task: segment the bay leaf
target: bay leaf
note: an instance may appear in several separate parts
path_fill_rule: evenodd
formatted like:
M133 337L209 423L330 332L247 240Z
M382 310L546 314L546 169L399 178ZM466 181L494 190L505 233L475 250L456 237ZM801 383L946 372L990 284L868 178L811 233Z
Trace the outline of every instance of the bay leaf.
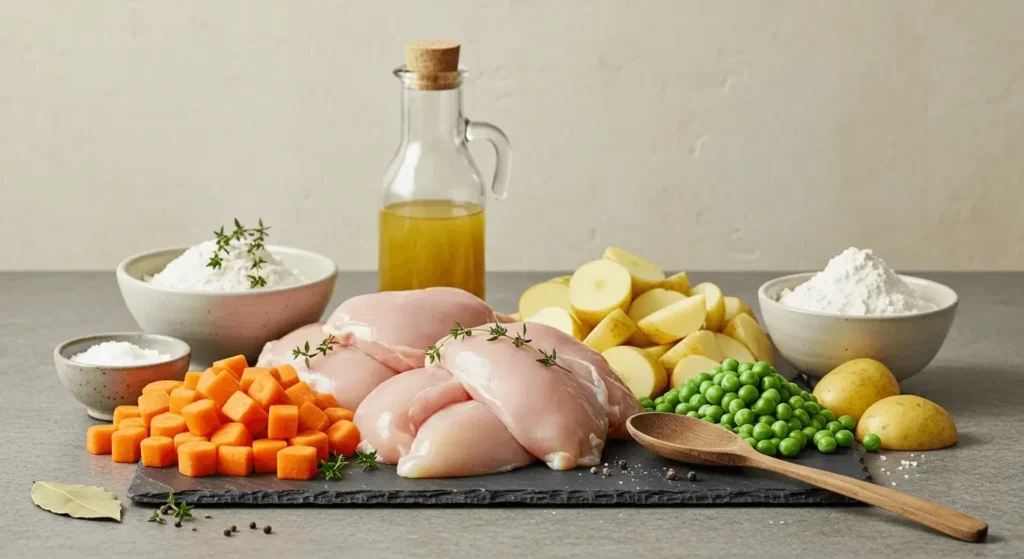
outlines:
M114 494L101 487L80 485L64 484L46 481L35 481L32 486L31 495L34 504L43 509L56 514L68 515L75 518L92 519L103 519L108 518L120 522L122 508L120 502Z

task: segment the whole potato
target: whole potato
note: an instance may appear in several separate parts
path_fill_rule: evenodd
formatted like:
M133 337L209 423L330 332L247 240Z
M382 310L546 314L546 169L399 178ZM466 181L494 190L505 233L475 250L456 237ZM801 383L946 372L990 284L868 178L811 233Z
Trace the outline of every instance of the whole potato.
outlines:
M882 448L892 450L915 451L933 450L947 447L957 443L957 429L951 416L940 406L924 398L912 395L898 395L879 400L867 409L856 426L856 439L861 442L866 435L873 433L880 438Z
M831 371L821 379L812 392L821 406L834 412L836 416L850 415L856 422L872 404L884 398L900 394L898 382L892 372L883 364L873 359L859 358L844 363Z

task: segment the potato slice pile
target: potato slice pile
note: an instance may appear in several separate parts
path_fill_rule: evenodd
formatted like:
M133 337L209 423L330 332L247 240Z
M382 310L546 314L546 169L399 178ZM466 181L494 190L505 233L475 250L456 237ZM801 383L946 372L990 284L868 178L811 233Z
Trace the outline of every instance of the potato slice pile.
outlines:
M678 388L684 381L716 366L729 356L745 363L761 360L774 364L772 346L748 305L736 297L725 296L719 287L709 282L692 285L685 271L666 277L663 271L648 260L619 248L609 246L601 259L582 264L571 276L561 276L527 288L519 300L518 317L524 321L542 323L567 333L603 355L615 371L638 398L655 396L664 392L669 384Z

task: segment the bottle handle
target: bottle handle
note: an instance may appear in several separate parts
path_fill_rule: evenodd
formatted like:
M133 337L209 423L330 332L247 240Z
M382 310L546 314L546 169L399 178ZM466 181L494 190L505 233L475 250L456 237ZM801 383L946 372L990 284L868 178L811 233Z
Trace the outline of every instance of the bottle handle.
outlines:
M507 137L501 129L494 125L484 122L466 121L466 140L471 141L479 139L488 141L493 146L495 153L495 168L491 188L492 192L496 198L500 200L505 198L507 194L507 187L510 175L511 155L511 146Z

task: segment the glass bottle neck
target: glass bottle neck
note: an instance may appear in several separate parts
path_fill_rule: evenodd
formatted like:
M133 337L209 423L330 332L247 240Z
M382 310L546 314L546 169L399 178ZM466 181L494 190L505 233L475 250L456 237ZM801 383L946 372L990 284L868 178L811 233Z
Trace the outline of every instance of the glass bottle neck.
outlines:
M464 136L465 121L462 114L462 88L443 90L420 90L403 86L402 95L402 139L403 143L413 142L420 143L461 142Z

